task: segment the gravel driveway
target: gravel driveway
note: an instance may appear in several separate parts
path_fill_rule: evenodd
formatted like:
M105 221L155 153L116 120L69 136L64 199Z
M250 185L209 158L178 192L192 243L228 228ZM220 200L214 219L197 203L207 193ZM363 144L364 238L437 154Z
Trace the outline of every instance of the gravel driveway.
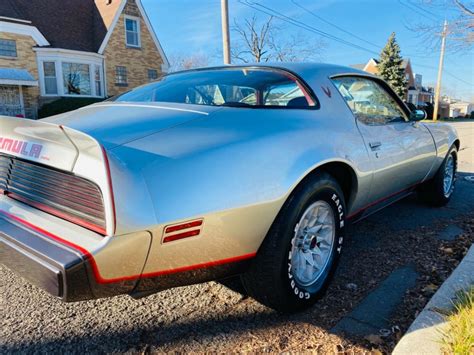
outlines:
M432 294L462 258L464 251L474 242L474 184L460 178L452 202L444 208L436 209L425 206L412 197L406 199L351 227L338 272L326 295L311 309L295 315L280 315L215 282L165 291L137 301L127 296L70 304L61 303L20 279L0 265L0 353L27 352L94 352L161 352L168 351L191 352L214 351L218 352L237 351L302 351L307 350L325 352L346 351L361 352L376 349L390 351L401 333L410 323ZM335 334L331 329L385 279L392 271L411 264L418 274L417 285L400 300L400 304L394 311L388 323L401 329L383 339L370 337ZM463 232L452 240L441 240L437 237L454 224Z

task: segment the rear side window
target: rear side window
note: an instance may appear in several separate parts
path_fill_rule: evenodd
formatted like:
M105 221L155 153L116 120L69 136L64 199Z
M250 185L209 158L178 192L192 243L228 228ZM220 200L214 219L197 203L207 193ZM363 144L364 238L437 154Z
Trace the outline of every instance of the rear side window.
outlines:
M403 110L392 96L380 84L373 80L367 78L357 77L340 77L332 80L345 100L357 119L361 122L368 125L380 125L389 124L395 122L403 122L407 120Z
M264 94L264 105L269 106L292 106L307 105L307 102L303 92L296 82L291 82L272 86L267 89Z

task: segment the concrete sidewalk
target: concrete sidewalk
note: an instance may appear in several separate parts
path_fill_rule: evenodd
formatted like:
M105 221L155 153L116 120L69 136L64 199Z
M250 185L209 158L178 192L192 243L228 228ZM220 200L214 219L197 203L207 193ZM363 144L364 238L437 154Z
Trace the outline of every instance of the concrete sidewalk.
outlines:
M454 127L457 131L461 142L461 145L458 157L458 171L462 173L474 173L474 120L469 121L461 122L450 122L449 124Z
M433 355L442 354L441 347L441 342L442 332L448 325L444 318L444 316L436 311L437 309L446 310L451 310L453 305L452 301L459 290L465 290L472 285L474 285L474 244L462 261L446 281L442 285L415 320L395 348L392 355L409 355L413 354L420 355Z

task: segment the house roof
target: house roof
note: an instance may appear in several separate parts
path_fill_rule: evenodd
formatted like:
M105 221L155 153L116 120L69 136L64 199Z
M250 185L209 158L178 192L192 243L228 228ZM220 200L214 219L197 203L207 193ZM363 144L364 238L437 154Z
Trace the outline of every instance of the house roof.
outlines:
M31 21L48 40L52 47L91 52L97 52L106 35L114 17L123 0L112 0L109 5L107 0L0 0L0 16Z
M18 9L13 1L9 0L4 0L0 2L0 16L10 19L27 20L24 15Z
M352 64L349 66L356 69L363 70L365 68L366 64L367 63L362 63L358 64Z

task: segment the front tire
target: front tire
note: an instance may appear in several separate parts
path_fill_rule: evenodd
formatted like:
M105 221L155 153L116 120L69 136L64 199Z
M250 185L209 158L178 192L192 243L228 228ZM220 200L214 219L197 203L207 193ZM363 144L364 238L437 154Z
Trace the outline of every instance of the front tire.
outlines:
M434 206L440 207L446 205L450 200L455 187L457 167L457 151L456 146L453 145L450 149L445 159L435 175L431 180L424 183L421 185L419 192L421 199Z
M313 304L322 296L333 274L340 256L344 234L345 213L346 213L344 197L340 187L333 177L324 171L310 178L290 196L277 217L260 248L257 256L250 268L241 278L244 286L250 296L266 306L282 312L290 312L306 308Z

